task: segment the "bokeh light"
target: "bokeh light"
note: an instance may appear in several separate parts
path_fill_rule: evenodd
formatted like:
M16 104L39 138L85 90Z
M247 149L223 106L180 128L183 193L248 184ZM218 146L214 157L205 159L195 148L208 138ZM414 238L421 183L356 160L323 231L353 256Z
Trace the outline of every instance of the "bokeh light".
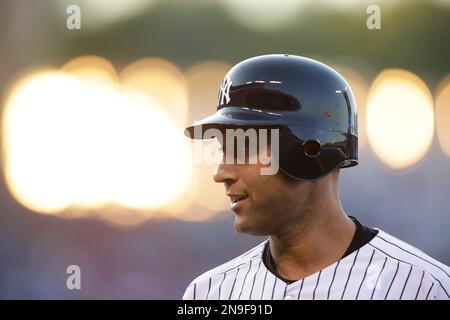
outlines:
M367 116L367 130L369 142L376 155L389 167L395 169L402 169L412 165L422 158L431 145L434 129L434 117L432 96L425 83L416 75L408 71L399 69L388 69L381 72L374 81L369 92Z
M104 79L98 82L83 78L76 70L87 70L79 60L66 65L63 69L73 71L77 76L55 70L36 73L26 77L15 85L9 96L2 117L2 141L4 160L3 167L7 184L11 192L20 203L34 211L69 216L102 216L119 224L131 224L139 222L173 202L188 189L191 180L192 166L189 144L161 103L149 95L121 89ZM125 210L104 209L109 206L116 206Z
M435 109L436 129L439 143L442 150L446 155L450 157L450 73L441 81L436 92Z
M185 73L187 82L188 94L189 112L188 123L192 123L210 115L216 111L217 101L220 86L226 74L232 66L221 61L206 61L195 65L188 69Z
M219 162L213 163L208 163L206 161L203 163L197 164L194 168L195 179L198 186L197 195L195 202L198 205L203 208L213 212L217 212L229 209L229 199L225 193L225 186L221 183L217 183L213 180L213 176L218 166ZM198 150L201 150L202 154L211 154L210 151L218 148L218 142L214 139L209 139L211 140L197 141L192 143L197 144Z
M109 84L118 82L118 76L114 67L111 62L104 58L98 56L89 55L77 57L67 62L60 70L80 78L86 81L90 81L100 83L104 83Z
M206 61L193 66L186 71L186 76L188 88L189 114L189 122L191 123L213 114L216 110L219 89L224 77L231 67L230 65L220 61ZM218 212L229 208L229 201L225 194L224 185L213 182L213 175L217 167L218 163L213 164L199 163L194 167L194 179L197 184L197 194L195 202L199 207L212 212ZM205 140L201 141L192 141L193 148L202 154L214 147L215 140Z
M358 127L358 146L360 150L364 150L367 143L367 129L366 124L367 102L367 97L369 90L369 84L364 77L360 75L357 71L341 66L332 66L343 76L350 86L354 95L357 105Z
M158 100L164 107L166 111L180 128L184 127L186 123L188 111L188 107L186 81L182 72L173 64L168 61L158 58L145 58L134 62L127 66L120 72L119 76L122 86L129 90L133 90L150 95Z

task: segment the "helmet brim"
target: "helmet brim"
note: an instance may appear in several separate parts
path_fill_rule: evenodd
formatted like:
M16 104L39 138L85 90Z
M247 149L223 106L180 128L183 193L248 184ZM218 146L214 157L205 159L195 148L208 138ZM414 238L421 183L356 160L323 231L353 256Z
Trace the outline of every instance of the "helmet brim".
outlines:
M206 130L214 128L221 129L229 127L248 127L252 126L259 127L271 127L286 124L285 120L281 119L281 115L274 112L262 111L240 107L228 107L219 110L214 114L196 122L186 128L184 132L186 136L192 139L204 139L203 134Z

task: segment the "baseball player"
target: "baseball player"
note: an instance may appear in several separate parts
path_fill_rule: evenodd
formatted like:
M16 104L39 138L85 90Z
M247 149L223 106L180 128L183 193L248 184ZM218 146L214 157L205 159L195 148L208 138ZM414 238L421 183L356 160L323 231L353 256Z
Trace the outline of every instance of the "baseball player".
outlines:
M194 139L206 138L199 133L213 128L224 135L215 134L223 148L223 159L214 176L215 181L223 184L235 215L235 226L238 232L268 236L267 240L238 257L202 274L192 281L185 291L183 299L377 299L409 299L426 300L450 298L450 268L435 260L416 248L379 229L369 227L344 212L339 199L338 180L341 168L349 168L358 165L357 111L353 94L345 79L325 64L304 57L277 54L254 57L240 62L229 71L220 89L217 112L187 128L185 134ZM279 133L264 141L258 135L259 151L246 153L243 163L237 161L237 152L231 147L237 136L229 136L227 131L240 129L275 130ZM261 161L261 150L270 156L278 169L274 174L261 174L268 164ZM250 144L246 142L243 149L249 149Z

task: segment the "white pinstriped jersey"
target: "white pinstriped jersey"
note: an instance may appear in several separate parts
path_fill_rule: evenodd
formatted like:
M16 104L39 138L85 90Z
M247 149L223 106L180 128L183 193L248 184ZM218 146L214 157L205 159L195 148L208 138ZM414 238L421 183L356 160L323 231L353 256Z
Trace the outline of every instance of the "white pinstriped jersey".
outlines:
M188 287L183 296L184 300L209 299L216 300L261 299L290 300L294 299L307 300L331 299L335 300L344 299L389 299L396 300L400 299L419 300L450 299L450 268L428 256L416 248L380 230L378 234L367 244L333 264L305 278L289 284L280 279L268 270L263 262L262 253L267 240L240 256L213 269L197 277Z

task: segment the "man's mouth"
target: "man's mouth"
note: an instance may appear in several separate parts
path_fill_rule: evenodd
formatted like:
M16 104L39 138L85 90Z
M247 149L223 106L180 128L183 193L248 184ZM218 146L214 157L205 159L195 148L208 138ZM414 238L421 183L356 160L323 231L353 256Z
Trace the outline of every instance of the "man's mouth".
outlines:
M249 196L245 194L241 194L243 195L229 195L230 199L233 204L243 200L247 198Z
M248 195L246 194L227 194L229 197L231 202L230 205L230 209L232 209L234 211L239 210L239 209L244 202L245 202L248 197Z

